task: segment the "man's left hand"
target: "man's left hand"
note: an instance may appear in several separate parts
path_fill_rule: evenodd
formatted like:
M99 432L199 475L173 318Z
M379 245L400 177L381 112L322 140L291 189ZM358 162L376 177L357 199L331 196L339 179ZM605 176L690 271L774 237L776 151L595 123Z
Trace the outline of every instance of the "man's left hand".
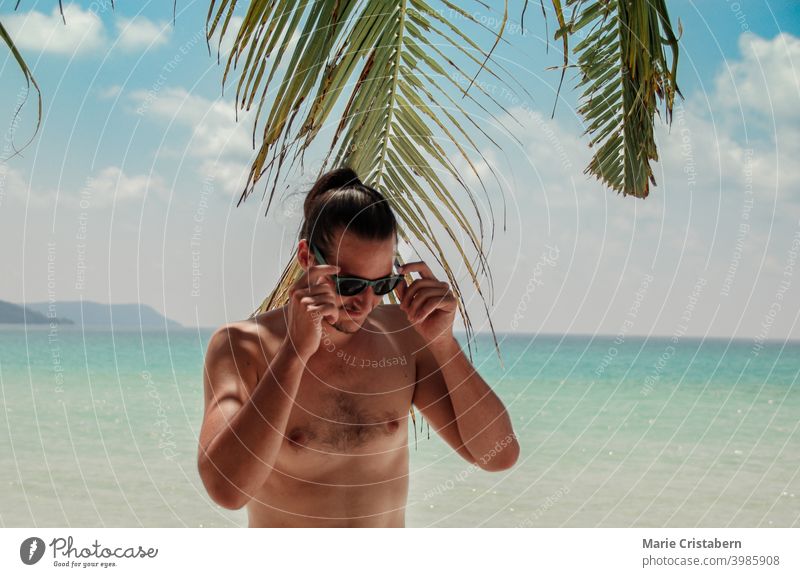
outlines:
M426 263L422 261L403 264L399 272L406 274L414 271L419 272L422 278L414 280L410 285L404 280L397 285L397 291L400 301L400 308L405 311L416 331L430 344L437 341L450 339L453 335L452 331L457 307L457 301L448 283L437 280Z

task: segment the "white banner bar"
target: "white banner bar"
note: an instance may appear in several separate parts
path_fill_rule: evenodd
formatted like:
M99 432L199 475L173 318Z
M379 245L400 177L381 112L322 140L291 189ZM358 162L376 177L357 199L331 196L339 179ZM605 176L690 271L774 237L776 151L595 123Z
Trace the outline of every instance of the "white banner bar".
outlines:
M499 577L503 575L551 575L583 571L593 575L692 575L769 576L800 575L799 529L551 529L529 528L499 529L230 529L88 529L34 528L30 529L0 529L0 576L61 574L84 575L172 575L195 571L199 574L232 576L258 569L261 575L299 575L408 577L415 574Z

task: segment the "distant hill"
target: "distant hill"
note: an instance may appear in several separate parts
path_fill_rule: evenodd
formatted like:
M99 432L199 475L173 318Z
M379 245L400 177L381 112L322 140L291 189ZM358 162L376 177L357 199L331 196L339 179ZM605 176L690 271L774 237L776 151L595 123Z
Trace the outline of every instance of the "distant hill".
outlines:
M108 304L89 301L56 301L55 309L59 317L72 319L76 323L83 322L84 326L127 327L165 328L182 328L181 324L165 317L148 305L136 303L126 304ZM27 309L43 313L47 313L49 302L27 303Z
M74 324L72 320L63 316L59 319L51 319L46 316L48 309L46 302L42 311L32 309L29 305L28 307L0 300L0 324L48 324L53 320L60 324Z

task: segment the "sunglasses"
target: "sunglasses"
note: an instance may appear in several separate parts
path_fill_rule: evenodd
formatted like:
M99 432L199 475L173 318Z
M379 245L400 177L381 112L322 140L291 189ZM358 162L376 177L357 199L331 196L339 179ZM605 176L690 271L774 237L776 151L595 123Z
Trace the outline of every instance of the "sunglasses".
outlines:
M404 275L392 275L374 280L370 280L358 277L346 277L333 274L332 276L335 282L336 290L337 294L344 296L354 296L360 293L369 286L372 286L374 293L379 296L385 295L394 290L398 283L404 279ZM325 260L320 252L314 244L309 245L320 264L328 264Z

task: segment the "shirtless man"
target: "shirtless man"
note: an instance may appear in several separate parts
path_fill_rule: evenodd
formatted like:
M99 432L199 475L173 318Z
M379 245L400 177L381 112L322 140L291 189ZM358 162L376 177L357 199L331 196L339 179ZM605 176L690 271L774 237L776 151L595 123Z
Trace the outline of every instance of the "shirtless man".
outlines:
M392 270L396 248L396 222L388 204L377 191L361 183L351 169L337 169L322 176L307 197L297 256L304 273L292 286L288 304L245 321L231 323L215 331L208 344L204 373L205 413L199 439L198 470L209 495L219 505L232 510L247 506L250 527L404 527L408 488L408 422L413 404L442 438L468 462L488 471L508 470L516 461L520 450L506 409L462 352L451 331L458 303L446 283L438 281L424 262L406 263L401 273L417 272L422 276L409 285ZM383 293L395 287L400 305L382 304Z

